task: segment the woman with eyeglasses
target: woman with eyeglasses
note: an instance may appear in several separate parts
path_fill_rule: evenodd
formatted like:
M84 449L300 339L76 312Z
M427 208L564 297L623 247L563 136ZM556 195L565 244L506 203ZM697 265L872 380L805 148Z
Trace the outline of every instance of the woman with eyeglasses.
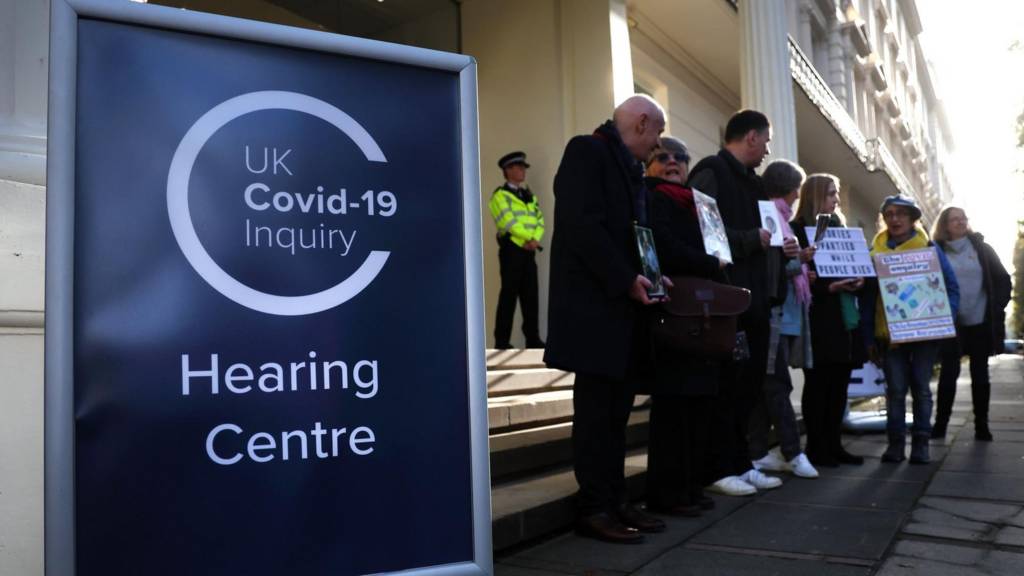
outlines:
M706 451L709 444L710 412L716 395L721 361L714 359L685 355L655 348L655 378L650 390L641 390L652 394L646 499L649 511L675 516L693 517L714 506L713 500L703 495L703 481ZM689 154L683 141L663 136L648 160L645 183L650 193L650 218L661 268L665 274L696 276L721 281L726 261L706 254L692 191L683 185L687 178Z
M932 400L929 384L940 345L939 339L892 344L877 280L865 292L863 309L864 335L868 349L873 358L881 357L886 379L887 424L888 446L882 457L882 462L897 463L905 460L906 423L905 419L907 391L911 393L913 401L913 425L911 429L912 444L910 458L911 464L925 464L930 462L928 443L931 433ZM923 214L912 198L896 195L885 198L880 208L884 225L871 244L871 255L923 249L934 245L923 228L918 222ZM959 303L959 288L955 274L941 247L935 246L951 310L955 319Z
M988 411L990 392L988 357L1002 352L1005 338L1005 308L1011 298L1011 282L1010 277L993 248L983 240L983 236L970 228L964 209L948 206L941 211L932 229L932 238L945 252L955 272L960 290L960 307L955 319L957 326L957 338L943 341L941 349L941 371L939 380L936 417L930 437L939 439L945 436L956 392L956 383L961 371L961 357L966 354L969 359L976 440L991 441L993 437L988 426Z

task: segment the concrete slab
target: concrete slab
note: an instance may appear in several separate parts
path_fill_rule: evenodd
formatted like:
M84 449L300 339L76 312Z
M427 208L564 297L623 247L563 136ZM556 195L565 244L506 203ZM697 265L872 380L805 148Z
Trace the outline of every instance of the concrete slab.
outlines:
M572 573L542 570L509 565L500 563L494 564L494 572L495 576L566 576ZM600 572L600 574L616 574L608 572ZM598 575L598 572L593 573Z
M780 488L766 492L759 500L765 502L773 502L872 509L909 510L923 491L924 484L915 482L867 481L862 478L833 477L822 477L812 480L797 478L789 480Z
M880 559L898 529L903 517L903 512L891 510L871 510L787 504L758 501L743 508L694 538L694 543L728 546L743 548L869 559Z
M749 504L751 500L739 498L715 497L716 508L698 518L677 518L661 517L668 524L666 532L645 535L645 542L634 545L613 545L571 534L566 534L513 555L501 559L502 564L572 574L598 574L601 569L612 573L632 573L709 526L732 514L737 508Z
M944 496L967 497L979 499L1001 501L1016 503L1024 503L1024 484L1020 477L992 474L955 472L942 469L934 476L925 493L930 496Z
M1024 509L1021 505L932 497L925 497L920 500L903 529L903 533L929 536L975 543L986 543L998 541L1002 531L1016 522ZM1019 527L1014 526L1012 531L1003 536L1003 540L1014 540L1020 538Z
M640 576L818 576L825 574L832 576L866 576L871 573L869 568L832 563L822 560L815 560L776 558L749 554L687 549L686 547L673 550L649 564L635 574Z
M1019 450L1024 447L1017 443L1005 443L1000 446L1016 448L1017 450L1008 451L996 449L967 453L951 453L942 464L942 471L956 471L976 473L1008 475L1024 478L1024 451ZM1005 455L998 455L1001 451Z
M903 576L916 575L939 576L1017 576L1024 573L1024 554L1004 551L984 549L940 543L912 541L898 541L894 549L893 555L886 560L877 574L879 576Z
M819 468L820 477L839 477L858 478L910 482L927 482L939 467L939 456L933 455L933 461L926 465L909 465L906 461L902 463L884 463L876 458L867 457L864 464L859 466L843 465L837 468ZM939 446L932 446L933 451L943 447ZM909 447L907 452L909 456Z

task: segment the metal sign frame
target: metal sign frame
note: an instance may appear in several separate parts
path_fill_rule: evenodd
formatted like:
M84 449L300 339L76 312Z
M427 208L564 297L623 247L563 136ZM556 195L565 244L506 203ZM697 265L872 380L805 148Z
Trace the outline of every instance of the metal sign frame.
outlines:
M482 270L476 62L472 57L255 21L130 2L123 0L51 0L46 223L46 270L44 467L45 573L49 576L75 575L75 437L73 343L73 298L76 132L77 29L80 17L301 49L457 73L459 82L462 179L462 210L466 299L469 414L474 557L472 561L407 570L401 573L420 575L464 575L493 573L491 525Z

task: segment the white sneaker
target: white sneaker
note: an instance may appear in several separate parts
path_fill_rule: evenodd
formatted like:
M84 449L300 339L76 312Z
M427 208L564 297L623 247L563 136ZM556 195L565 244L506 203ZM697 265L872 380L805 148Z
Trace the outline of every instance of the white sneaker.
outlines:
M708 491L731 496L746 496L755 494L757 490L755 487L736 476L728 476L718 480L706 488Z
M738 477L739 479L759 490L765 490L777 488L782 485L781 479L772 476L768 476L753 468Z
M787 469L788 470L798 477L807 478L818 478L819 474L804 454L802 452L785 464Z
M755 470L759 470L777 472L781 472L788 471L787 463L778 453L773 450L768 452L767 455L760 459L751 462Z

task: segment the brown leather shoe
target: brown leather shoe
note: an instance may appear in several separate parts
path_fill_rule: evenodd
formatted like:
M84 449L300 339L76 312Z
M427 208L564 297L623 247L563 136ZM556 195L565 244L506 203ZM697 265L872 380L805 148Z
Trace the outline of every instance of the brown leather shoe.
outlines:
M640 543L645 539L637 529L626 526L607 513L600 513L580 518L576 521L576 531L579 535L613 543L629 544Z
M619 508L616 512L617 517L620 522L625 525L643 532L650 533L663 532L666 528L665 522L631 505L627 505Z

